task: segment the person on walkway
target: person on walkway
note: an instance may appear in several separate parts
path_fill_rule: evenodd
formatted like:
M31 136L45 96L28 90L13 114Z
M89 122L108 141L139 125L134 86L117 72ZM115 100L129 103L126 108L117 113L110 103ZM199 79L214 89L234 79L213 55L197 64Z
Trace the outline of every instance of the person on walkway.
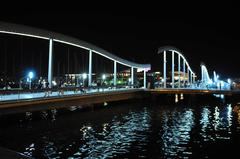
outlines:
M63 87L65 87L64 83L61 81L59 83L59 89L58 87L59 90L58 95L64 95L64 92Z
M99 91L101 84L99 80L97 82L97 90Z

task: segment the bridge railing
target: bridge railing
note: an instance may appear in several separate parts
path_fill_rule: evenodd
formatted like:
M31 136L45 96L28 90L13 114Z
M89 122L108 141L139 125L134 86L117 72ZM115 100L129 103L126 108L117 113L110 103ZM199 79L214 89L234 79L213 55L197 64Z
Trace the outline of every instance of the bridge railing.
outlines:
M55 88L35 89L28 90L22 89L12 89L6 90L0 89L0 101L5 101L18 100L27 99L39 98L58 97L75 95L81 95L89 93L101 93L111 91L117 91L125 89L125 90L128 89L138 88L137 85L120 85L118 86L101 86L81 87L67 87Z

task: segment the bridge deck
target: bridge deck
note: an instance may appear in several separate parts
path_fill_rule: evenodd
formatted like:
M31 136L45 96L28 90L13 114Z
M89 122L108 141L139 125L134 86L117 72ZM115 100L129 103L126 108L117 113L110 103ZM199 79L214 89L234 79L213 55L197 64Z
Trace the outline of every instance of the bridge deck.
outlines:
M108 102L118 101L131 99L138 98L149 97L150 95L165 94L191 94L189 95L198 94L202 95L207 94L222 94L231 96L232 95L240 95L240 90L213 90L191 89L165 89L161 88L157 89L140 89L127 88L123 89L107 90L102 89L101 91L92 90L85 93L65 92L65 95L58 96L57 92L53 92L49 97L42 97L44 93L38 93L34 95L28 94L28 98L22 98L20 99L0 101L0 114L10 113L16 111L31 111L47 109L51 109L67 107L75 106L83 108L84 107L88 107L94 104ZM25 95L20 95L23 96Z
M0 91L0 102L13 101L25 100L30 99L42 99L54 97L62 97L76 95L81 95L94 93L113 92L117 91L128 90L133 89L131 88L121 88L111 89L107 88L93 89L84 89L84 92L79 90L76 90L76 88L64 88L66 89L58 89L40 90L14 90L2 91L2 94ZM63 93L61 95L60 91L62 90Z
M153 89L145 90L151 93L152 94L181 94L179 93L188 94L220 94L229 95L240 94L240 90L215 90L199 89L169 89L171 88L167 89L160 88L156 89Z
M2 114L9 113L13 113L16 111L34 111L46 109L53 109L58 108L69 107L73 106L82 108L91 106L91 105L100 103L117 101L126 100L137 98L142 98L144 94L142 93L144 89L135 89L131 88L133 89L124 89L116 91L112 91L94 92L82 94L78 94L61 96L55 96L44 98L35 98L20 100L15 100L0 102L0 115Z

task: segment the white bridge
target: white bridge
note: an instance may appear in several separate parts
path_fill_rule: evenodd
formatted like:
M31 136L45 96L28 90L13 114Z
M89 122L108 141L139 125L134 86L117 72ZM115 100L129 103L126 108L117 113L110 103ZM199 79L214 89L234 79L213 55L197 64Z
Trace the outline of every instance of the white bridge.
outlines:
M0 33L7 34L12 34L16 35L42 39L49 41L49 49L48 70L48 77L49 87L52 88L53 68L52 69L53 61L53 52L54 54L53 48L54 42L62 43L84 49L84 50L88 50L89 54L88 69L88 86L92 86L92 55L93 53L98 54L104 57L113 61L114 70L113 73L114 78L113 82L115 87L117 84L117 64L121 64L123 65L131 68L131 83L133 86L134 82L134 69L137 69L139 71L143 71L144 73L144 82L143 87L146 88L146 72L151 69L151 65L149 64L140 64L129 61L121 58L105 50L87 42L68 36L61 34L45 30L35 28L26 26L8 23L2 22L0 22Z
M227 81L219 80L219 75L217 75L214 70L213 77L213 79L210 78L207 68L204 64L201 64L201 80L196 81L196 75L190 66L190 65L186 58L180 50L172 46L163 46L158 49L158 54L163 54L163 84L163 88L167 89L167 61L167 57L170 57L171 67L171 78L170 76L171 81L170 84L172 89L176 88L180 89L180 88L201 89L212 89L229 90L231 87L231 81L229 80ZM176 78L175 71L175 59L174 55L178 57L177 66L177 76ZM176 79L177 81L177 87L175 87Z

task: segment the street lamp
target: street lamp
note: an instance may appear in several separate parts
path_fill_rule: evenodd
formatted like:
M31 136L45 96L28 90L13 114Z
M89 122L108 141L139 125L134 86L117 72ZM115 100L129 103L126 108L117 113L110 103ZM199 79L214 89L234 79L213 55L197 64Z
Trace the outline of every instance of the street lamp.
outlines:
M102 76L103 81L104 80L106 79L106 75L104 73Z
M29 80L29 89L31 89L31 81L34 76L34 74L31 70L28 74Z
M106 78L106 75L104 73L102 76L102 81L103 79L102 84L103 84Z
M131 82L131 78L128 78L128 83L130 86Z
M87 74L85 73L84 72L82 76L83 78L83 88L84 86L84 82L87 77Z

